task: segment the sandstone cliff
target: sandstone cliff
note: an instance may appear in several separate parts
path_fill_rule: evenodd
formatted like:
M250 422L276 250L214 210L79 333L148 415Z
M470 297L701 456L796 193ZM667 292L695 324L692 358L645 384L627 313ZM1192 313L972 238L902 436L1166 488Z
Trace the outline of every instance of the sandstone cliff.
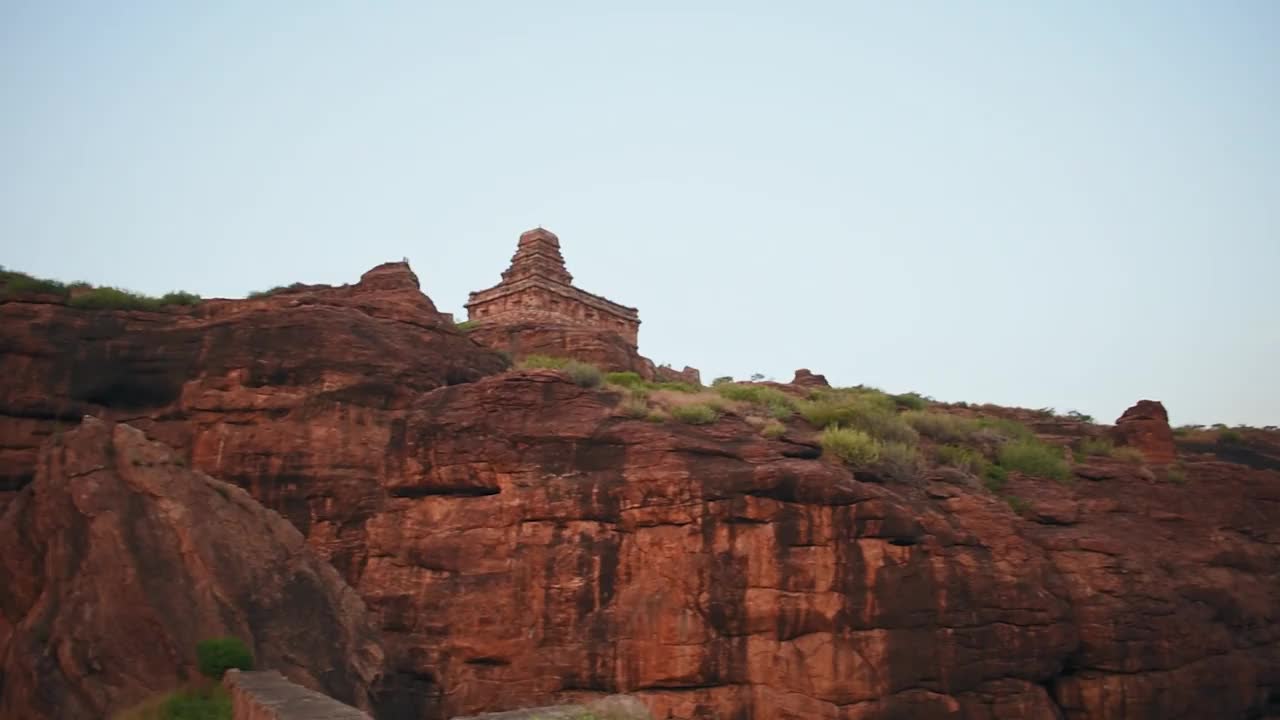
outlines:
M1280 476L1266 454L1217 455L1214 447L1176 449L1180 479L1120 459L1098 458L1076 463L1074 482L1013 475L1006 491L1022 500L1017 510L964 472L934 468L918 484L880 483L820 457L813 429L794 419L779 438L767 439L736 414L704 427L630 419L619 392L582 388L553 371L503 372L504 362L440 320L405 266L388 266L353 288L311 288L259 300L211 303L187 314L89 313L34 302L0 303L0 369L16 380L0 397L1 474L17 487L33 474L33 449L42 437L87 410L135 423L180 449L193 467L238 484L289 519L363 597L383 632L406 717L435 718L628 692L646 700L657 718L1159 718L1248 718L1280 703ZM1106 434L1088 423L1027 417L1046 442L1065 443Z
M147 440L140 430L88 418L79 428L49 440L40 455L35 482L12 501L0 518L0 645L0 718L98 719L196 676L194 650L198 640L234 634L251 645L260 663L279 670L296 681L362 706L371 707L373 687L383 670L384 654L361 600L328 564L317 558L294 527L237 488L185 468L166 446Z

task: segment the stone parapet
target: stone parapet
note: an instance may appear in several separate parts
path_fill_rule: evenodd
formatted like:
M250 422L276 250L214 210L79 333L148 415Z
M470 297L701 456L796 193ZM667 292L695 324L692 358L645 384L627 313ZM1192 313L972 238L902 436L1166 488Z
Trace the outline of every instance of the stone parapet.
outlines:
M368 714L323 694L292 683L276 671L255 671L247 672L231 669L224 675L223 684L232 694L232 720L372 720Z

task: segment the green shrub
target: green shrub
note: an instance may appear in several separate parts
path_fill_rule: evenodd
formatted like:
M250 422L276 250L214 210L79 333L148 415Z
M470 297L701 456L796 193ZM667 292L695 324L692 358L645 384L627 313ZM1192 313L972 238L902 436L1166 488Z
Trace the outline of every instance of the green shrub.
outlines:
M198 667L202 675L219 682L227 669L253 670L254 661L252 653L240 639L233 637L220 637L204 640L198 643L196 650Z
M900 482L908 482L914 480L919 474L921 459L915 446L896 442L886 442L880 444L878 466L889 479Z
M1243 442L1243 436L1239 431L1230 429L1223 429L1218 432L1216 442L1223 444L1239 444Z
M825 453L830 453L846 464L857 466L869 465L879 459L881 446L868 434L860 430L835 426L828 426L821 435L821 444Z
M1103 437L1097 438L1087 438L1081 441L1078 448L1079 452L1085 456L1110 456L1115 449L1112 441L1109 438Z
M723 384L727 383L731 383L735 380L730 376L722 376L714 379L712 383L713 387Z
M915 444L918 440L918 433L898 415L892 400L883 394L858 392L848 393L825 393L812 400L798 403L798 411L806 420L818 427L838 426L862 431L879 440L909 444Z
M585 388L600 387L604 375L598 368L590 364L572 360L564 365L563 370L575 384Z
M624 400L619 406L622 413L627 417L635 419L644 418L649 415L649 409L647 400L641 397L632 396Z
M998 455L1000 465L1007 469L1033 476L1049 478L1060 481L1069 480L1070 474L1059 448L1053 447L1032 439L1010 441L1001 447Z
M1094 423L1094 416L1073 410L1066 413L1065 417L1069 419L1090 424Z
M464 332L468 332L476 327L477 323L471 320L464 320L466 321L456 322L454 326L457 330Z
M700 386L684 382L672 381L670 382L664 382L648 383L649 388L653 390L665 390L692 394L701 392L702 388Z
M937 412L909 411L902 415L903 420L919 433L938 442L954 444L970 442L978 427L976 422L967 418Z
M910 392L891 396L898 407L910 410L923 410L927 405L927 401L920 395L914 392Z
M111 287L96 287L72 298L67 302L72 307L88 309L141 310L156 310L162 305L158 299L129 291Z
M1007 483L1008 477L1008 471L1004 468L994 464L988 466L984 474L984 485L989 489L997 492L1003 489Z
M785 434L787 429L783 423L776 419L770 419L761 429L761 433L765 438L775 439Z
M787 419L795 412L795 400L778 389L768 386L732 383L723 383L713 386L713 390L723 397L732 401L745 402L758 407L764 408L770 416L776 419Z
M977 419L977 428L991 430L1005 440L1027 440L1034 439L1034 432L1024 424L1018 421L1004 418L987 418Z
M1110 454L1111 457L1132 464L1141 464L1145 463L1146 459L1145 455L1138 448L1130 447L1119 447L1113 449Z
M520 369L562 369L570 362L569 358L540 355L535 354L526 357L517 364Z
M698 425L709 424L718 419L720 413L715 407L708 403L692 403L683 405L677 405L671 408L669 412L672 417L684 423Z
M977 451L971 448L952 445L944 445L935 448L934 453L939 463L977 475L982 475L990 463Z
M1178 465L1171 465L1164 469L1164 478L1166 481L1181 485L1187 482L1188 478L1184 468Z
M248 294L247 298L254 299L266 297L285 292L302 290L308 287L305 283L296 282L286 286L276 286L267 290L259 291L255 291Z
M163 306L168 305L195 306L199 304L203 299L197 294L191 293L184 291L172 291L160 297L158 303Z
M7 270L0 266L0 281L3 285L3 295L32 294L51 294L66 297L69 293L69 287L64 283L49 279L37 278L25 273Z
M167 720L232 720L232 702L229 692L220 686L216 686L207 690L193 690L176 692L169 696L162 706L162 719Z
M624 372L610 372L605 375L604 379L608 384L620 386L626 388L641 388L648 385L638 373L629 371Z
M646 418L647 421L657 423L663 423L670 419L670 414L659 408L655 408L649 412Z

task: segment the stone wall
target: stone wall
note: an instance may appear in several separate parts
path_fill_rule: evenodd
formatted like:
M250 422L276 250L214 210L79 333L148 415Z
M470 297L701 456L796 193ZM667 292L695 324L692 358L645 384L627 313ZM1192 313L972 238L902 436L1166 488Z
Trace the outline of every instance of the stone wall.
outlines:
M371 720L369 715L323 694L292 683L276 671L264 671L244 672L233 669L226 673L223 683L232 695L232 720Z

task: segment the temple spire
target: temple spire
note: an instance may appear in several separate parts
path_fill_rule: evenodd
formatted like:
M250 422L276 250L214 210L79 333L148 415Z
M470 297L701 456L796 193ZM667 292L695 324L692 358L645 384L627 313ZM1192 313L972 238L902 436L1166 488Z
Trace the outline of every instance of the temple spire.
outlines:
M526 232L520 236L517 250L508 269L502 273L503 282L512 282L535 276L539 276L552 281L566 285L572 284L572 276L568 273L560 249L558 236L540 227Z

